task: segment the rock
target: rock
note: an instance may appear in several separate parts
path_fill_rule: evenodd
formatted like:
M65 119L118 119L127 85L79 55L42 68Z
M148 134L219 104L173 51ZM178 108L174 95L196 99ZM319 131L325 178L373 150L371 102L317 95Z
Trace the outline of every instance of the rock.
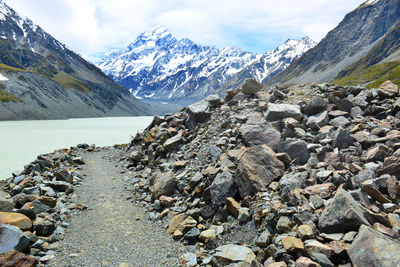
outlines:
M180 259L182 266L187 267L192 267L197 266L197 255L194 253L188 252L184 254Z
M62 181L70 183L73 183L73 179L72 175L67 171L69 170L62 170L60 171L55 173L54 175L56 179L56 181Z
M262 84L257 81L253 79L246 79L243 85L241 90L243 94L254 94L261 90L263 88Z
M191 216L187 216L180 225L177 230L181 231L184 234L188 232L191 228L196 227L197 223L197 221L193 218Z
M319 219L318 225L321 232L330 233L345 233L349 231L356 231L362 224L371 225L368 221L364 216L362 211L359 205L347 191L340 189L333 198L329 200L327 205L321 215Z
M239 211L241 207L240 203L239 203L234 199L232 197L228 197L227 199L226 197L226 202L227 208L229 213L234 216L237 217L239 216Z
M259 247L264 248L271 244L271 233L267 230L266 230L262 232L261 235L257 238L256 243Z
M211 145L209 148L211 160L214 162L218 160L223 152L219 147L215 145Z
M301 172L299 173L291 174L287 174L281 178L280 182L281 196L284 201L288 202L290 198L290 194L292 190L298 188L298 189L302 189L306 185L306 181L308 177L308 172Z
M328 122L335 127L345 127L349 125L350 123L350 122L346 117L342 116L339 116L335 118Z
M217 248L214 256L217 261L224 266L233 263L238 263L243 264L245 263L250 264L252 261L256 259L256 255L252 252L252 250L244 246L230 244L228 245L224 245Z
M310 239L314 237L314 233L312 227L308 225L300 225L297 229L297 233L300 238L304 240L306 239Z
M197 243L199 235L200 235L200 230L194 227L195 228L191 228L184 236L184 239L190 243L190 244Z
M354 144L355 140L347 131L340 127L333 133L332 138L332 143L333 147L341 149L347 148L352 145Z
M29 202L25 204L22 208L23 209L30 209L34 211L36 215L42 212L48 212L52 209L50 207L44 204L40 201L36 199L32 202Z
M302 256L296 260L295 267L321 267L321 265L313 261L309 258L305 257Z
M308 115L315 115L322 112L326 110L327 106L326 101L320 96L316 96L312 98L310 103L308 105L305 112Z
M368 162L384 161L384 159L388 156L390 151L388 147L384 145L380 144L375 147L370 149L366 152L366 156L365 160Z
M37 200L51 208L54 208L57 204L57 200L55 198L47 196L41 196L37 198Z
M216 233L215 229L210 229L203 231L200 233L199 240L203 242L207 242L212 241L216 239Z
M277 151L281 153L286 153L290 156L293 161L293 163L297 165L301 165L306 164L310 156L309 151L305 142L301 140L291 139L287 139L286 141L280 142L277 146Z
M68 194L72 192L73 192L73 188L71 184L67 182L61 181L54 181L50 182L46 182L45 184L55 190L61 192L66 192L64 193Z
M53 233L56 228L54 224L50 221L48 220L44 220L40 218L36 219L33 226L35 232L36 231L36 236L49 236Z
M174 198L166 196L162 196L159 198L161 205L163 205L165 207L171 207L173 204L175 200L174 199Z
M169 151L178 149L179 146L183 141L182 133L180 131L179 133L172 137L166 140L163 145L166 150L170 150Z
M380 86L378 90L378 95L383 98L392 98L399 95L399 89L397 85L388 80L381 85Z
M172 171L169 171L169 172L161 174L162 173L154 173L150 180L150 187L149 189L155 199L159 199L160 196L165 195L163 196L168 196L173 193L174 190L178 183L177 179Z
M301 239L295 237L289 236L282 238L282 244L285 250L289 252L299 252L304 250L304 245Z
M272 181L282 176L285 168L283 163L278 160L272 149L265 145L255 146L247 150L242 157L239 163L236 171L234 175L235 182L238 188L240 195L242 198L249 195L253 195L263 189L266 189Z
M332 267L336 266L328 259L330 258L326 257L327 256L321 253L313 253L309 256L311 256L311 259L319 264L323 267Z
M384 203L391 203L391 201L382 194L375 185L373 180L366 180L361 184L361 188L370 196L375 200L383 204Z
M34 258L26 255L18 251L12 250L14 251L11 251L0 253L0 266L11 267L15 266L16 267L35 267L38 263L37 259Z
M351 261L354 266L376 266L389 267L398 265L400 261L400 242L385 235L367 226L362 225L360 229L358 234L348 250Z
M264 144L274 149L278 143L279 143L281 139L281 135L279 131L270 126L266 124L244 124L239 128L239 132L243 141L249 146L262 145Z
M333 249L330 247L316 240L312 240L314 241L309 242L305 245L305 249L309 256L310 255L313 253L321 253L325 255L326 257L330 258L335 253Z
M167 231L168 234L170 235L174 233L180 227L183 222L188 216L184 214L179 214L175 216L170 220L169 225Z
M239 223L246 223L250 218L250 212L248 208L240 208L239 210L238 219Z
M291 229L295 224L289 217L285 216L281 216L278 221L276 225L276 230L280 233L282 233L290 231Z
M280 120L284 118L289 118L287 117L293 118L297 120L301 120L302 114L298 105L282 104L276 104L270 103L269 102L267 111L264 114L265 118L269 121L275 121Z
M85 163L83 159L81 158L83 157L75 157L71 160L76 164L80 165L84 165Z
M319 184L307 187L303 190L307 193L310 194L318 195L325 199L330 198L335 190L337 188L331 183L327 183L323 184Z
M20 213L6 212L0 212L0 224L6 224L15 226L21 229L22 230L28 230L32 227L32 223L30 219L26 216Z
M8 212L12 211L15 206L13 202L10 200L2 198L0 198L0 212Z
M225 203L227 197L232 197L235 195L237 191L235 183L232 174L229 172L222 172L224 173L219 173L214 180L209 188L210 190L211 197L211 201L214 207L216 208L220 205Z
M15 250L19 251L24 252L28 249L30 241L28 238L18 227L10 225L0 225L0 253L8 252L11 251Z
M312 129L312 130L317 131L328 123L329 119L327 111L324 111L314 116L310 116L307 121L306 125Z

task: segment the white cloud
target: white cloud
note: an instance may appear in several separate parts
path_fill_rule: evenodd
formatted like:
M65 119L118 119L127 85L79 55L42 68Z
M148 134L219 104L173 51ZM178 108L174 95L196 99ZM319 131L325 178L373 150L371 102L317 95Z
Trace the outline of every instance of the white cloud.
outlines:
M190 37L193 41L203 44L214 44L218 46L238 45L251 50L263 50L279 44L283 39L308 35L315 40L320 40L330 30L338 24L346 14L361 4L363 0L309 0L305 1L293 0L195 0L84 0L5 0L16 10L29 17L59 40L66 43L75 50L87 57L101 54L111 48L121 48L134 40L138 34L148 27L158 24L167 26L172 33L178 37Z

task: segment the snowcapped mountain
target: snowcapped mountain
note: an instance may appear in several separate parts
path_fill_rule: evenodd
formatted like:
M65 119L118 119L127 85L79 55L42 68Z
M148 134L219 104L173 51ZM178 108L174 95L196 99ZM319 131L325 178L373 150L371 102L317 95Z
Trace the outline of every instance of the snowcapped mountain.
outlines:
M248 74L257 78L261 81L268 77L272 74L282 70L296 58L315 44L308 38L304 38L300 41L290 40L275 50L262 55L244 51L237 47L228 47L220 50L213 46L201 46L186 38L178 40L164 27L156 26L139 35L136 40L123 50L105 55L100 61L98 65L108 76L127 88L138 98L143 98L161 101L169 101L192 102L213 93L219 92L223 85L232 83L232 79L236 77L245 69L249 70Z

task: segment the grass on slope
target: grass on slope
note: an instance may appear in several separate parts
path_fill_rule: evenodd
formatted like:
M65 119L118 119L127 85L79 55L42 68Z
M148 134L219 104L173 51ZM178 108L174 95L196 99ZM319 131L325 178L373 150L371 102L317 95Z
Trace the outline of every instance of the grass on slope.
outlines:
M68 88L74 89L83 92L90 92L91 90L90 88L86 86L83 82L69 75L64 72L58 72L57 74L52 77L49 77L49 78L63 86L63 87Z
M344 77L335 79L333 82L337 85L351 85L366 84L366 87L371 88L377 88L383 83L388 80L390 80L397 85L400 86L400 61L392 61L394 62L383 63L374 65L369 67L365 69L357 70Z
M4 103L5 102L22 102L24 101L20 99L13 94L8 92L3 89L4 87L4 86L1 82L0 85L0 102Z

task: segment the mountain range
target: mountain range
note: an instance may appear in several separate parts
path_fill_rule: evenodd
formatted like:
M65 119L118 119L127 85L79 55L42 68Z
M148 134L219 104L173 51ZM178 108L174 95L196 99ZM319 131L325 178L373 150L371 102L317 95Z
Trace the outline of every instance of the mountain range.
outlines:
M130 92L138 98L169 102L190 103L239 84L243 82L245 78L254 77L260 81L264 81L283 70L293 61L316 44L307 36L300 40L288 40L276 49L267 52L263 55L245 51L237 47L227 47L223 49L219 49L213 46L207 46L199 45L188 39L176 39L165 27L156 26L147 30L138 36L135 41L122 50L107 54L99 61L98 66L110 77L130 90Z
M331 31L312 49L307 52L283 71L268 81L263 83L267 86L275 84L294 84L332 81L339 85L354 85L361 84L370 87L377 87L385 81L389 79L400 86L400 0L368 0L345 16L338 26Z
M31 119L57 119L77 117L126 116L150 114L149 108L144 104L138 101L122 87L109 78L98 68L85 60L66 46L58 41L29 19L20 15L0 0L0 114L0 120Z

